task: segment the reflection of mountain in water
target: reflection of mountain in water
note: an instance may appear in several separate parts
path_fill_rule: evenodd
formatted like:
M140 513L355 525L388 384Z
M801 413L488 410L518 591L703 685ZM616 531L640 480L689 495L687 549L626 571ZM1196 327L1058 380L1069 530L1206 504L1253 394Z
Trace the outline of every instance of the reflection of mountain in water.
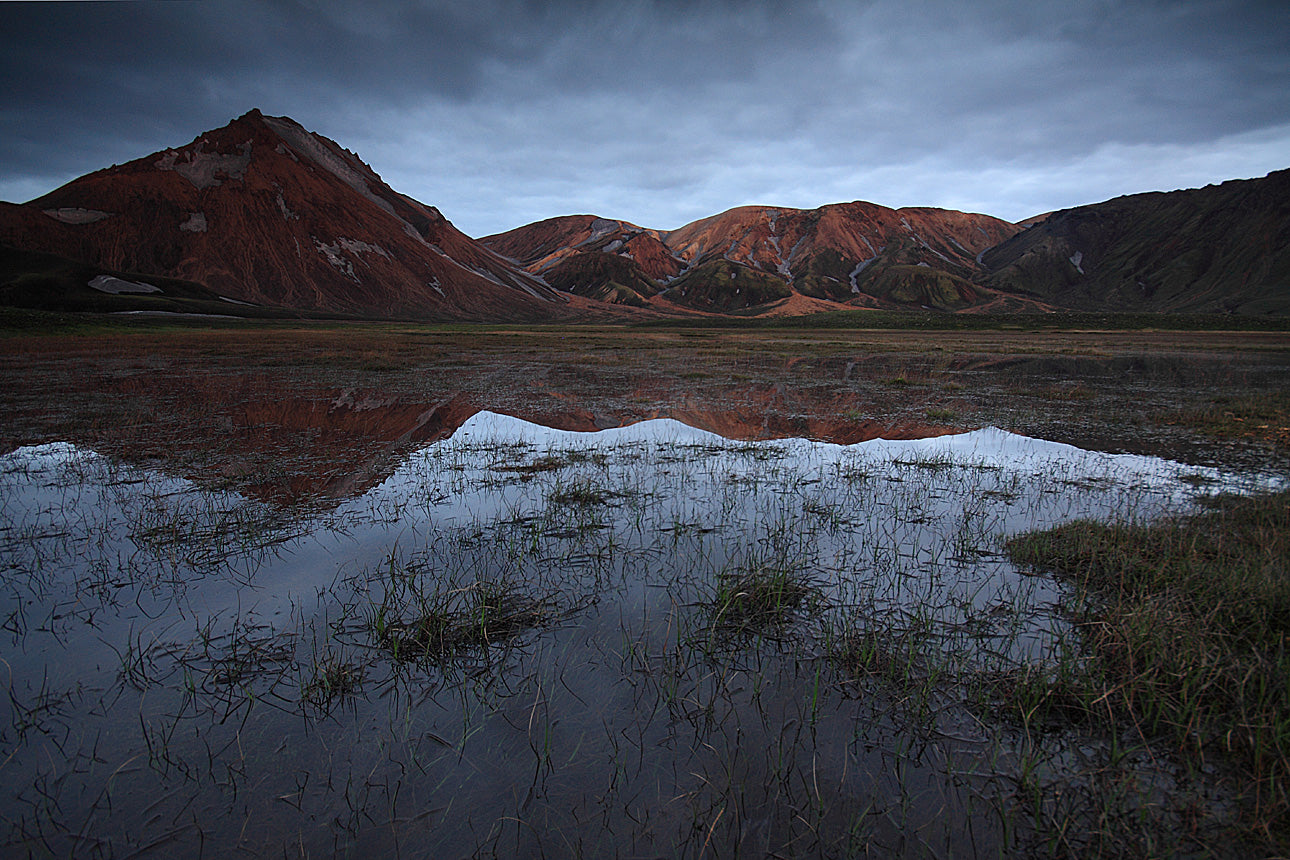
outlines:
M344 392L328 403L302 398L247 404L247 423L237 437L246 443L242 458L252 458L276 451L320 461L321 471L293 475L284 487L276 481L257 482L250 489L258 495L343 497L361 493L384 477L403 453L425 444L450 437L471 418L490 408L476 396L458 395L434 404L404 402L398 399ZM755 407L719 408L709 403L688 401L674 407L635 412L599 413L558 400L538 407L496 410L523 421L560 431L592 432L633 425L644 420L663 418L731 440L746 441L791 438L803 438L846 444L876 439L916 439L956 432L953 428L917 422L891 422L759 412ZM290 452L292 436L309 438L310 451Z
M436 400L400 393L291 387L267 377L199 377L182 380L121 381L110 394L138 405L146 420L124 421L107 428L100 419L59 431L58 437L133 461L147 462L211 485L234 487L252 496L280 501L347 497L360 494L390 474L411 450L451 435L476 412L494 411L557 430L592 431L631 425L647 419L666 418L733 440L750 441L796 437L847 444L878 438L911 439L957 432L954 428L923 421L877 420L847 413L843 402L777 386L748 386L701 397L677 391L655 391L638 406L584 404L563 393L528 393L519 404L514 398L463 392ZM23 443L40 442L49 438L15 440Z

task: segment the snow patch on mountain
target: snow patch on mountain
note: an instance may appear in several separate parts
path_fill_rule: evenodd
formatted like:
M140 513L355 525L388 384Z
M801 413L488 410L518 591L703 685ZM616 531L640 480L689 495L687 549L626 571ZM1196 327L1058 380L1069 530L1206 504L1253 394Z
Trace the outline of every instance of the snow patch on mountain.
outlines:
M596 218L590 225L591 234L588 238L574 246L575 248L593 244L603 239L620 228L619 222L613 220L601 218Z
M875 253L875 256L860 262L856 266L850 273L848 277L850 284L852 294L858 294L861 292L858 286L857 278L869 264L871 264L877 257Z
M346 251L355 254L366 252L379 254L387 259L391 258L389 253L379 245L375 245L360 241L341 237L337 239L337 244Z
M311 237L317 249L333 267L350 279L356 282L359 280L354 271L353 262L340 254L341 246L339 242L333 243L324 243L315 237Z
M314 135L295 123L281 118L265 116L262 120L295 150L332 174L369 200L391 214L395 214L392 204L375 194L361 173Z
M801 248L801 247L808 239L808 235L803 235L794 245L790 251L786 262L791 265Z
M109 275L98 275L86 284L91 288L102 292L116 295L125 294L146 294L163 292L160 288L153 285L123 280Z
M42 210L45 215L66 224L79 225L94 223L111 217L111 213L76 207L62 207L64 208Z
M186 221L179 225L179 230L193 233L206 232L208 228L208 223L205 214L199 211L190 213Z
M176 172L200 190L221 185L224 180L242 180L251 159L252 140L238 146L238 153L205 152L206 140L197 143L194 148L183 153L177 150L168 150L153 164L157 169ZM223 179L218 175L223 174Z
M276 202L285 220L289 221L294 220L298 220L299 216L287 206L282 190L279 188L276 195Z

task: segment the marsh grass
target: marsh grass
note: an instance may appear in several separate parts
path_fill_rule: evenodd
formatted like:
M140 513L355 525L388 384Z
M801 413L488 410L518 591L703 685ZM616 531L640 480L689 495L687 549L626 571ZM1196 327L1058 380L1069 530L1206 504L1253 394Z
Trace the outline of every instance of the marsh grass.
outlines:
M899 630L895 625L850 618L844 629L834 631L828 640L825 653L842 671L845 678L852 681L879 678L892 682L906 684L914 677L926 675L934 664L929 651L930 632L927 625L906 626Z
M303 701L322 710L327 710L334 704L358 693L362 690L364 679L364 669L360 666L349 663L334 655L326 655L315 665L313 675L302 685L301 696Z
M757 445L680 437L568 452L561 441L463 436L417 454L396 478L316 519L280 526L225 493L202 503L196 488L134 482L82 496L98 459L77 459L52 489L56 468L15 462L0 477L0 504L16 533L0 545L15 572L0 596L30 617L13 625L40 646L87 654L86 684L69 697L69 677L14 648L8 724L0 711L0 738L18 738L5 775L13 796L0 797L0 835L21 850L50 834L34 855L80 856L82 833L118 840L99 854L148 853L161 816L201 829L174 837L176 853L467 856L944 856L1078 853L1093 838L1107 856L1124 846L1152 844L1155 794L1132 790L1146 769L1127 755L1110 764L1061 757L1077 743L1101 751L1105 725L1083 716L1086 660L1072 636L1049 664L1053 635L1043 608L1060 593L1047 578L1022 575L994 552L1000 535L1078 514L1098 517L1134 501L1121 483L1061 484L1078 470L1031 475L922 450L884 456L788 443ZM1024 712L1022 733L998 717L1005 702ZM265 562L255 575L243 575L243 557ZM232 795L252 816L224 811ZM67 753L45 754L51 736ZM192 551L213 544L216 559Z
M1057 676L1032 674L1015 686L1014 704L1029 718L1044 715L1093 723L1112 733L1124 725L1135 725L1145 738L1167 738L1178 754L1198 765L1217 755L1248 773L1239 825L1246 835L1262 838L1282 851L1290 841L1290 657L1286 644L1290 621L1290 491L1255 497L1218 496L1201 512L1146 524L1079 521L1011 539L1006 548L1016 562L1055 572L1075 585L1074 615L1089 657L1083 664L1066 662Z
M776 567L758 567L754 569L720 573L714 591L707 605L710 611L712 629L728 632L768 632L788 624L802 611L819 605L820 599L816 590L798 571Z
M421 592L415 606L402 612L384 605L377 608L372 620L372 630L380 646L398 660L447 661L468 652L477 652L506 642L524 632L542 627L554 621L559 616L551 602L523 594L514 586L504 583L478 581L462 587Z
M1181 424L1218 439L1240 439L1257 440L1283 447L1290 446L1290 393L1280 389L1266 392L1249 392L1238 395L1222 395L1211 398L1209 402L1167 412L1160 416L1166 423Z
M614 493L597 485L589 480L577 480L560 486L553 490L548 499L554 504L576 507L592 507L608 503L610 499L614 497Z

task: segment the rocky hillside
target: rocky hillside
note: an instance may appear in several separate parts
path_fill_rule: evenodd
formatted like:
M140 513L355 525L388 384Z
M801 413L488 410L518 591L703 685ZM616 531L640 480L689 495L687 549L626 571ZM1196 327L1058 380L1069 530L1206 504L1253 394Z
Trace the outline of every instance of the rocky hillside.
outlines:
M0 243L26 251L51 253L115 271L170 277L198 283L234 301L377 318L471 319L551 319L566 315L568 298L458 231L439 211L396 192L353 153L289 120L251 112L189 144L84 176L28 204L0 206Z
M574 215L549 219L481 239L482 243L559 289L609 303L644 306L648 298L660 292L663 285L681 273L687 267L665 244L659 231L645 229L627 222L601 218L591 215Z
M1016 234L1022 228L989 216L934 209L914 208L895 210L862 201L804 210L768 207L740 207L668 232L648 230L622 222L585 215L543 221L480 240L553 283L582 295L643 304L653 295L674 304L711 312L732 312L772 305L798 294L844 306L883 307L928 307L951 310L989 306L1037 306L1036 302L1004 296L973 281L983 272L978 258L984 250Z
M982 255L987 272L980 282L998 291L1029 297L1063 308L1104 311L1290 313L1290 173L1287 169L1260 179L1232 181L1199 189L1133 195L1054 213Z

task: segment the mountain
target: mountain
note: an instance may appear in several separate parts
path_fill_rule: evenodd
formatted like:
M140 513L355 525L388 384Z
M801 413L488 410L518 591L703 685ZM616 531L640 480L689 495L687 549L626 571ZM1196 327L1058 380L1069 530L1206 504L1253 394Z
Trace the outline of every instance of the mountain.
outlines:
M595 298L644 304L657 295L660 301L709 312L726 313L781 303L797 294L831 303L869 307L931 307L948 310L987 306L1038 306L1034 300L1016 300L973 282L982 272L980 253L1019 232L1022 228L989 216L927 208L890 209L863 201L806 209L742 206L666 233L589 215L550 219L480 240L562 289Z
M980 280L983 285L1065 308L1102 311L1290 313L1290 169L1258 179L1236 180L1200 189L1139 194L1056 212L987 252L981 258L988 273Z
M396 192L355 154L289 120L251 111L222 128L201 135L189 144L89 174L25 205L0 205L0 243L28 252L42 252L120 272L193 281L232 301L376 318L540 320L565 317L569 298L458 231L438 210Z
M552 286L568 292L611 303L644 306L648 298L660 292L662 284L675 277L686 267L665 244L659 231L642 228L630 223L587 215L574 215L549 219L480 239L481 243L539 276Z
M795 292L821 299L867 307L925 306L945 310L957 310L994 301L996 297L972 285L971 278L979 271L978 254L1015 234L1019 228L997 218L948 210L919 208L894 209L859 201L824 206L811 210L743 206L687 225L666 235L667 246L693 266L721 259L779 278Z
M268 316L347 316L378 319L509 321L620 320L629 316L716 314L798 314L843 307L981 312L1061 310L1290 314L1290 170L1201 189L1135 195L1010 223L987 215L929 208L893 209L861 201L803 209L744 205L667 232L588 214L553 218L475 241L457 230L438 210L395 191L354 153L292 121L252 111L188 144L91 173L27 204L0 203L0 304L49 309L187 312Z

